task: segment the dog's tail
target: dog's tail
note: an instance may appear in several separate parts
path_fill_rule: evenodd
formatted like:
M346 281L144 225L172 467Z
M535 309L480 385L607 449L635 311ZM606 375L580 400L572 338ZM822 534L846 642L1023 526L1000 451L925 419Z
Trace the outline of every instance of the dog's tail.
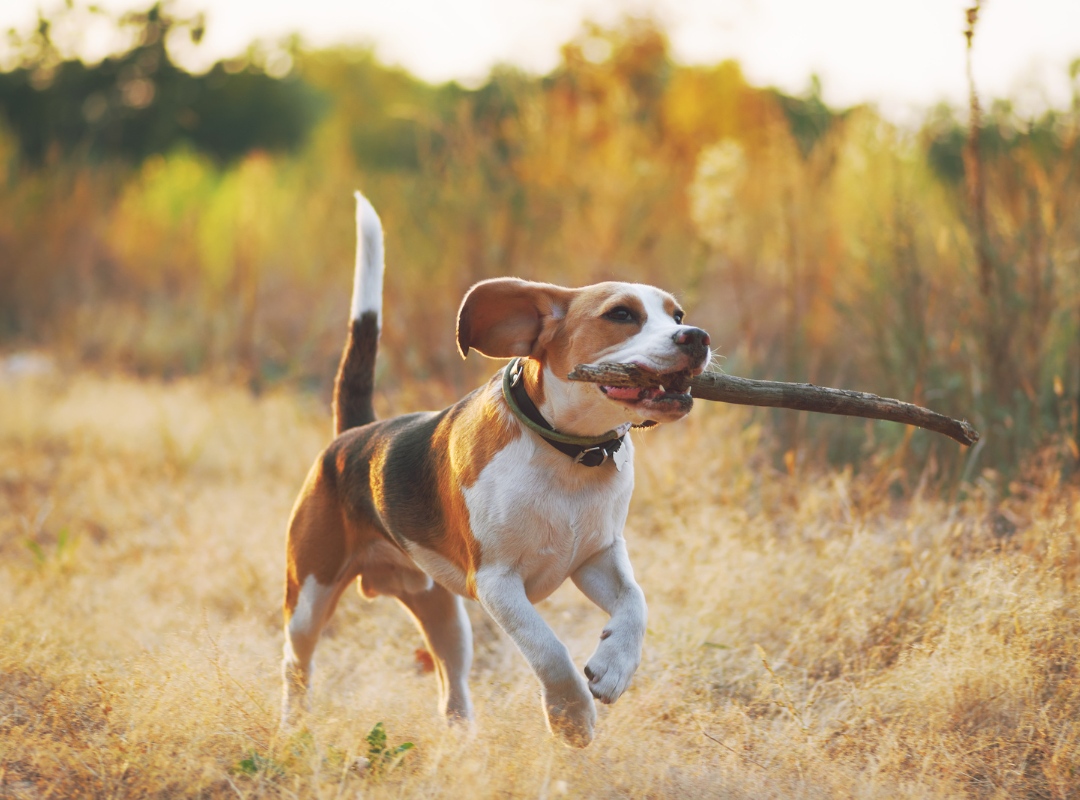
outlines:
M378 341L381 329L381 317L384 256L382 227L375 209L364 196L356 191L357 250L348 335L336 377L333 399L335 433L340 434L346 430L372 422L375 418L372 402Z

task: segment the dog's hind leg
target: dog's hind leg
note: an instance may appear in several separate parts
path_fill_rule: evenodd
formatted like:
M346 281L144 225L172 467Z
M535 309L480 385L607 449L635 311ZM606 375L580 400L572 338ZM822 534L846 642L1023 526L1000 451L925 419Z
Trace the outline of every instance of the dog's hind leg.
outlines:
M313 670L313 656L319 636L330 615L340 593L339 587L332 585L326 586L319 583L315 575L308 575L295 592L297 598L294 609L286 610L285 639L282 668L284 686L282 713L283 722L287 724L295 721L299 712L303 709Z
M439 685L440 710L451 723L472 721L473 711L468 686L468 675L472 661L472 631L462 598L450 592L438 584L433 584L427 591L398 593L397 597L414 618L433 657Z
M319 488L319 481L310 480L297 503L289 526L284 613L285 642L283 652L283 724L293 724L302 709L311 680L313 655L320 633L332 614L341 595L354 576L345 569L348 559L343 525L339 514L334 513L326 491Z

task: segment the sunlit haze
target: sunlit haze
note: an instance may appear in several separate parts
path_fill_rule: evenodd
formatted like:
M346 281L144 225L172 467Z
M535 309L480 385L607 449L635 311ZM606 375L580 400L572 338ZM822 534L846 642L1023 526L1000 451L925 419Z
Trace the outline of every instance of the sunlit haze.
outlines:
M751 82L795 93L805 91L812 73L821 77L827 102L840 106L873 101L888 115L899 119L944 99L958 105L965 97L963 26L967 0L909 0L905 3L887 3L882 0L648 0L459 0L453 3L431 0L344 3L333 0L201 0L179 0L177 12L207 11L207 37L197 53L181 55L188 66L201 69L218 59L240 54L255 38L273 42L295 31L311 47L345 43L373 45L380 58L434 82L455 79L469 85L481 82L493 65L508 63L542 74L558 64L559 47L580 31L583 19L611 25L627 14L652 16L669 32L675 57L685 63L712 63L732 58L740 61ZM985 95L1016 98L1022 111L1065 105L1071 96L1067 65L1080 56L1080 3L1075 0L991 0L985 3L976 39L975 74L979 90ZM17 0L0 5L0 27L29 30L39 4ZM99 57L111 44L92 30L79 32L81 52ZM129 0L105 0L99 4L113 10L146 6Z

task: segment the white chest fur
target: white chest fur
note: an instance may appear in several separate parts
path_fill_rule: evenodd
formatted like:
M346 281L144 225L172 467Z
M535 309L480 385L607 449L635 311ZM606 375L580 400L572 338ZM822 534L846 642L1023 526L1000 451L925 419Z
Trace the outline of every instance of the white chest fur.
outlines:
M623 443L630 459L620 472L610 462L595 468L574 464L570 458L528 434L509 444L488 463L473 486L463 490L472 530L481 548L481 560L484 567L506 565L523 578L529 600L536 603L556 590L583 562L621 536L633 487L632 444L628 435Z

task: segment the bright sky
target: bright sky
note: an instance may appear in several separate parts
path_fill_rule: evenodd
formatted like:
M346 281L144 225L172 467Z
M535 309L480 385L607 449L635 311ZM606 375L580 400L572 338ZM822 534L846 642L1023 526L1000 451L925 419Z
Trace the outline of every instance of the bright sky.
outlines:
M943 99L963 105L966 95L963 29L966 0L560 0L192 0L176 0L178 12L206 10L208 27L200 61L204 64L241 53L253 39L275 40L297 31L308 44L321 46L342 42L373 44L383 61L401 65L427 80L478 83L496 63L512 63L541 74L557 64L559 47L577 33L584 18L611 25L627 13L657 17L669 33L676 58L686 63L713 63L729 58L739 59L752 83L801 92L814 71L821 76L827 101L839 106L874 101L891 117L902 119ZM1025 110L1067 105L1071 96L1067 65L1080 56L1080 0L985 0L976 38L974 72L982 96L1013 96ZM0 30L30 28L40 3L30 0L0 0ZM97 0L110 9L145 7L150 0ZM94 49L92 31L85 46Z

